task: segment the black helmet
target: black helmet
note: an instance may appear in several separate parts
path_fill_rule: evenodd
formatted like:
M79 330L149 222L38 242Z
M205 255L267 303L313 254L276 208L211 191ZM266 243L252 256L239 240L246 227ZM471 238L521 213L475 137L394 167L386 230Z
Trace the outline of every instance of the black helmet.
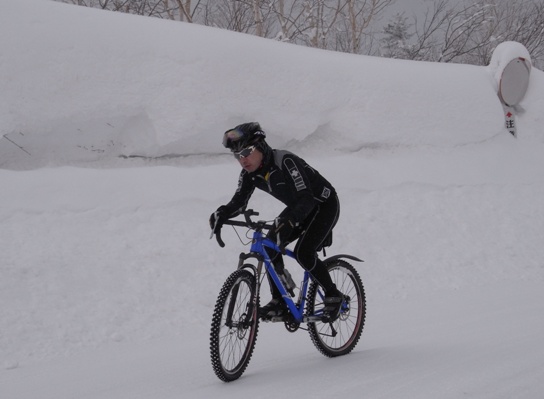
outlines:
M242 151L242 149L254 144L264 144L264 139L266 138L266 134L261 128L259 122L250 122L239 125L232 129L225 131L223 138L223 146L234 152Z

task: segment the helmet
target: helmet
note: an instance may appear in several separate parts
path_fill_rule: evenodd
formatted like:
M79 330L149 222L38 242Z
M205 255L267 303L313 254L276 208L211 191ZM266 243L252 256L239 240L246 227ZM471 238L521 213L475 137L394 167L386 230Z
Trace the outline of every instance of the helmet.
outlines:
M253 144L264 144L264 139L266 138L266 134L261 128L259 122L250 122L239 125L232 129L225 131L223 138L223 146L234 152L237 152Z

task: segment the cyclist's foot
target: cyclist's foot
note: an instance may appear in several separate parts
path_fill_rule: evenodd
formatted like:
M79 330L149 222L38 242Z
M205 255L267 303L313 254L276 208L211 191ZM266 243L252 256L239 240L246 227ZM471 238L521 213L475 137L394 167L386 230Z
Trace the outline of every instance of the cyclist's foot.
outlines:
M274 298L267 304L259 309L259 317L266 319L270 319L274 317L279 317L285 315L287 312L287 307L285 303L282 299Z
M339 317L342 307L342 305L347 298L340 291L336 290L336 292L327 293L324 299L324 304L322 321L326 323L330 323L334 321Z

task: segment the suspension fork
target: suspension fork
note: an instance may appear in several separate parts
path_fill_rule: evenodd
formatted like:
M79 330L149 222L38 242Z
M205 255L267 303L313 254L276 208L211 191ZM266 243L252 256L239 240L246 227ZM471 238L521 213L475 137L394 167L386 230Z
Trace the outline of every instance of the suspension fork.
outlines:
M256 253L241 253L239 258L238 269L244 269L249 270L254 274L256 283L252 290L250 301L247 305L247 311L243 320L241 320L243 328L248 328L254 321L253 317L257 317L259 292L260 292L261 276L263 265L263 257ZM226 322L227 326L231 327L233 326L232 315L233 313L237 295L238 295L239 285L236 285L233 290L232 295L233 300L230 301L227 312ZM243 264L249 258L256 258L258 261L257 266L250 264Z

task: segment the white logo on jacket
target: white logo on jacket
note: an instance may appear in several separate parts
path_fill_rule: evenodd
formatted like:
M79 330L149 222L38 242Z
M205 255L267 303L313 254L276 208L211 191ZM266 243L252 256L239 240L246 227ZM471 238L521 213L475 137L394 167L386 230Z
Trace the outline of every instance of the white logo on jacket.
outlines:
M294 184L297 190L298 191L302 190L306 188L306 185L302 176L295 163L292 159L288 158L284 159L284 164L287 168L290 174L293 179Z

